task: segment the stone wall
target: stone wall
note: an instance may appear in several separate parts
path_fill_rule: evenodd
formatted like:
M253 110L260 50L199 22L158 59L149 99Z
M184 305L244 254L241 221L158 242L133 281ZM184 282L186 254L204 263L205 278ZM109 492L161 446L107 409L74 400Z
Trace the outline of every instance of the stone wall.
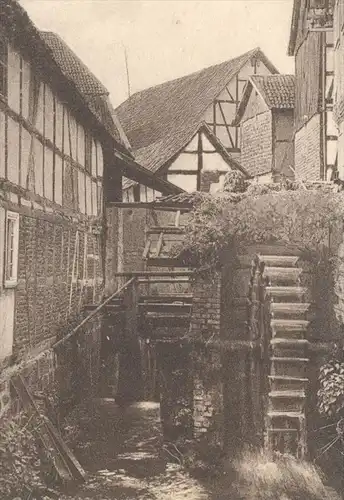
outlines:
M295 134L295 177L311 181L320 180L322 160L321 155L321 138L320 115L316 114Z
M209 349L203 353L197 349L197 344L195 348L194 375L193 412L194 437L198 438L207 433L211 433L211 440L217 442L222 441L223 427L223 383L219 371L221 367L221 354L219 348ZM205 279L200 276L196 277L192 287L193 295L193 303L190 327L190 335L197 338L202 338L206 341L215 342L220 340L221 316L221 274L217 273L210 279Z

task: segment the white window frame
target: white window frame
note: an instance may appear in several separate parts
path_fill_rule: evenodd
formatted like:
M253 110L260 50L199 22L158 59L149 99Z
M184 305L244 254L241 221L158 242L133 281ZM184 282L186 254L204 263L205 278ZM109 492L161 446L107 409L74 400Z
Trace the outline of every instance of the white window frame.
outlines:
M18 281L18 262L19 240L19 214L15 212L6 211L5 230L5 250L4 273L4 284L5 288L12 288L16 286ZM9 277L9 259L8 251L9 249L9 244L8 223L9 221L13 222L13 246L12 250L13 254L13 259L11 264L12 268L11 274Z

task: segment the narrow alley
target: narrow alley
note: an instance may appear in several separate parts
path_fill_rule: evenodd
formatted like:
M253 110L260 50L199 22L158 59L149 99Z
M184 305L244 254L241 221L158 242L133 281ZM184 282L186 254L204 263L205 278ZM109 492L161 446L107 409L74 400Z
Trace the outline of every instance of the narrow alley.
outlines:
M233 498L224 493L214 492L211 486L204 485L192 477L176 463L168 462L167 456L164 452L159 417L159 404L154 402L135 403L125 408L120 408L113 399L98 399L92 401L92 407L78 408L80 431L80 442L84 445L75 448L76 454L87 473L86 483L73 493L63 496L61 500L117 499L164 500L179 500L187 498L189 500L209 500Z

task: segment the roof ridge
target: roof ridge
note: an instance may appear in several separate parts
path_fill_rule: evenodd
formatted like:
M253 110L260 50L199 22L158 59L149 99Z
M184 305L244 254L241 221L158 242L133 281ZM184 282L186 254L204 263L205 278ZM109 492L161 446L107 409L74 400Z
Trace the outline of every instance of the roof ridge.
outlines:
M158 84L147 87L134 93L124 102L128 101L135 96L143 92L146 92L152 89L156 89L160 87L169 83L174 83L184 79L198 74L204 71L226 64L230 62L234 62L236 59L240 59L263 51L261 51L260 46L250 50L244 53L227 60L202 68L191 73L188 73L182 76L165 81ZM119 106L123 104L122 102Z

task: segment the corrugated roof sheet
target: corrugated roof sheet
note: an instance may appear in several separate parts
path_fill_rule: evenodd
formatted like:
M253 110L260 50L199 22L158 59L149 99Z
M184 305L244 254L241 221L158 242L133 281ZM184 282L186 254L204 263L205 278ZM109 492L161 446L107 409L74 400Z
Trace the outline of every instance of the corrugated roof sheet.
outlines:
M211 103L221 92L226 85L252 57L257 57L265 63L272 73L277 73L276 69L268 60L258 47L236 58L199 71L195 73L149 88L133 95L116 109L118 116L133 149L136 160L150 170L155 172L173 156L180 151L195 132L202 121L205 111Z
M275 75L261 76L255 75L250 77L250 79L270 109L293 109L295 104L295 75Z

